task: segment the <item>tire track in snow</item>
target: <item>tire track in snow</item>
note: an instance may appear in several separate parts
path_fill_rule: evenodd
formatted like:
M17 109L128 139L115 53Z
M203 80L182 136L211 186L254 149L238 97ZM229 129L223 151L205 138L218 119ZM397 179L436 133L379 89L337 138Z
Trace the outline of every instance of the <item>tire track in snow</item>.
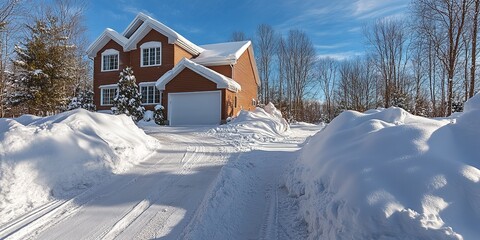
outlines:
M116 238L120 234L153 204L159 200L162 193L168 190L166 187L163 191L158 192L149 196L144 200L143 200L138 203L121 218L116 222L110 230L106 233L102 239L106 240L110 240ZM194 145L193 152L191 146L187 146L185 153L179 163L183 163L181 170L178 173L178 175L183 175L190 171L193 166L198 160L195 161L199 147ZM178 177L175 181L171 179L168 183L168 185L174 185L182 179ZM170 216L174 213L172 212Z

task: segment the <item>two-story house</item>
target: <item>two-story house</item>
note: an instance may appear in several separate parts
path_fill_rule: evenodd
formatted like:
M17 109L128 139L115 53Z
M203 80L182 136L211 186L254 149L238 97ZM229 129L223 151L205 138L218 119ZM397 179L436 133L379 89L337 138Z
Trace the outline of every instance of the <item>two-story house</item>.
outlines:
M257 102L257 90L260 83L254 58L252 45L250 41L219 43L199 46L191 42L167 26L140 12L126 29L121 34L111 29L106 29L89 47L87 51L88 56L94 60L93 70L94 100L98 110L110 110L117 91L117 83L119 79L119 73L128 66L133 69L145 108L151 110L155 105L160 104L164 106L168 121L171 125L216 124L223 122L229 117L235 116L241 109L253 110Z

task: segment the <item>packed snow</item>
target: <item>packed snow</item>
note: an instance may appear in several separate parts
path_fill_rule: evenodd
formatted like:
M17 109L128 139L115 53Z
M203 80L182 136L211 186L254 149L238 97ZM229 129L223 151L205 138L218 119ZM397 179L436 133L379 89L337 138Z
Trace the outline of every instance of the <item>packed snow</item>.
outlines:
M294 124L290 127L278 109L271 102L263 108L257 108L253 112L241 111L238 116L229 123L208 131L208 134L230 144L236 149L231 158L222 169L206 195L196 214L179 239L302 239L306 237L306 228L296 221L296 210L295 202L287 195L287 191L282 186L282 177L290 163L297 157L298 152L306 138L314 134L325 126L305 123Z
M373 110L363 113L347 111L336 118L322 131L313 136L303 149L301 155L288 174L286 184L289 194L297 199L300 218L308 224L309 239L476 239L480 234L479 224L480 220L480 95L478 94L465 104L465 111L454 118L446 119L429 119L412 115L401 109L395 107L379 110Z
M112 175L122 173L152 153L159 145L157 140L147 135L135 125L131 118L124 115L115 116L101 113L93 113L82 109L79 109L44 118L26 115L13 119L0 119L0 224L7 222L20 215L44 203L54 199L65 199L101 182Z
M214 134L218 137L230 142L230 143L238 148L247 148L253 145L266 142L279 141L288 136L290 132L290 128L288 123L282 116L281 112L271 103L269 103L263 108L258 107L253 111L247 111L243 110L239 112L239 114L228 123L209 130L209 134Z

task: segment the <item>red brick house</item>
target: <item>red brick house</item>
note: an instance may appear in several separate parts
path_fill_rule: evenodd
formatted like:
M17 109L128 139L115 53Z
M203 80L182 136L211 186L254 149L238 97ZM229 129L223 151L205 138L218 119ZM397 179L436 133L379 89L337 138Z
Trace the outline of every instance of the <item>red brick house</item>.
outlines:
M132 67L146 108L152 110L155 105L160 104L166 108L165 112L171 125L206 124L217 124L223 122L229 117L234 116L242 109L253 110L257 102L257 90L260 82L254 57L251 41L219 43L199 46L191 42L170 28L143 13L139 13L122 34L107 28L89 47L87 51L88 56L94 60L94 100L98 110L109 110L112 105L112 101L116 94L120 70L128 66Z

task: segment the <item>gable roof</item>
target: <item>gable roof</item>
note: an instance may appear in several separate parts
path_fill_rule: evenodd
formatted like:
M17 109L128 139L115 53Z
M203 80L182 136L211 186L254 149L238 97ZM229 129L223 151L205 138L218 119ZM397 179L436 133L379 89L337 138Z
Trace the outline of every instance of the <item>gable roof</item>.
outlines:
M239 41L237 42L232 42L222 43L203 45L201 46L204 50L199 56L192 60L193 62L207 66L224 65L236 64L241 55L247 50L250 45L251 47L251 41Z
M114 41L124 48L124 52L125 51L125 47L124 47L128 41L128 39L121 35L113 29L107 28L102 33L87 49L87 53L89 57L94 57L99 50L112 39Z
M206 67L199 64L195 63L188 59L183 58L174 68L167 72L161 77L158 80L155 85L156 85L157 89L161 90L165 90L165 85L169 82L183 70L186 68L188 68L193 71L200 75L217 84L217 88L224 89L224 88L232 91L237 92L241 90L241 86L236 82L232 79L225 76Z
M172 44L174 43L178 45L188 52L195 56L200 54L204 49L194 44L167 26L143 13L139 13L122 34L107 28L100 37L95 40L87 49L87 53L89 57L94 57L97 53L109 40L113 40L122 46L125 52L135 49L138 42L152 29L164 35L168 38L168 42Z

